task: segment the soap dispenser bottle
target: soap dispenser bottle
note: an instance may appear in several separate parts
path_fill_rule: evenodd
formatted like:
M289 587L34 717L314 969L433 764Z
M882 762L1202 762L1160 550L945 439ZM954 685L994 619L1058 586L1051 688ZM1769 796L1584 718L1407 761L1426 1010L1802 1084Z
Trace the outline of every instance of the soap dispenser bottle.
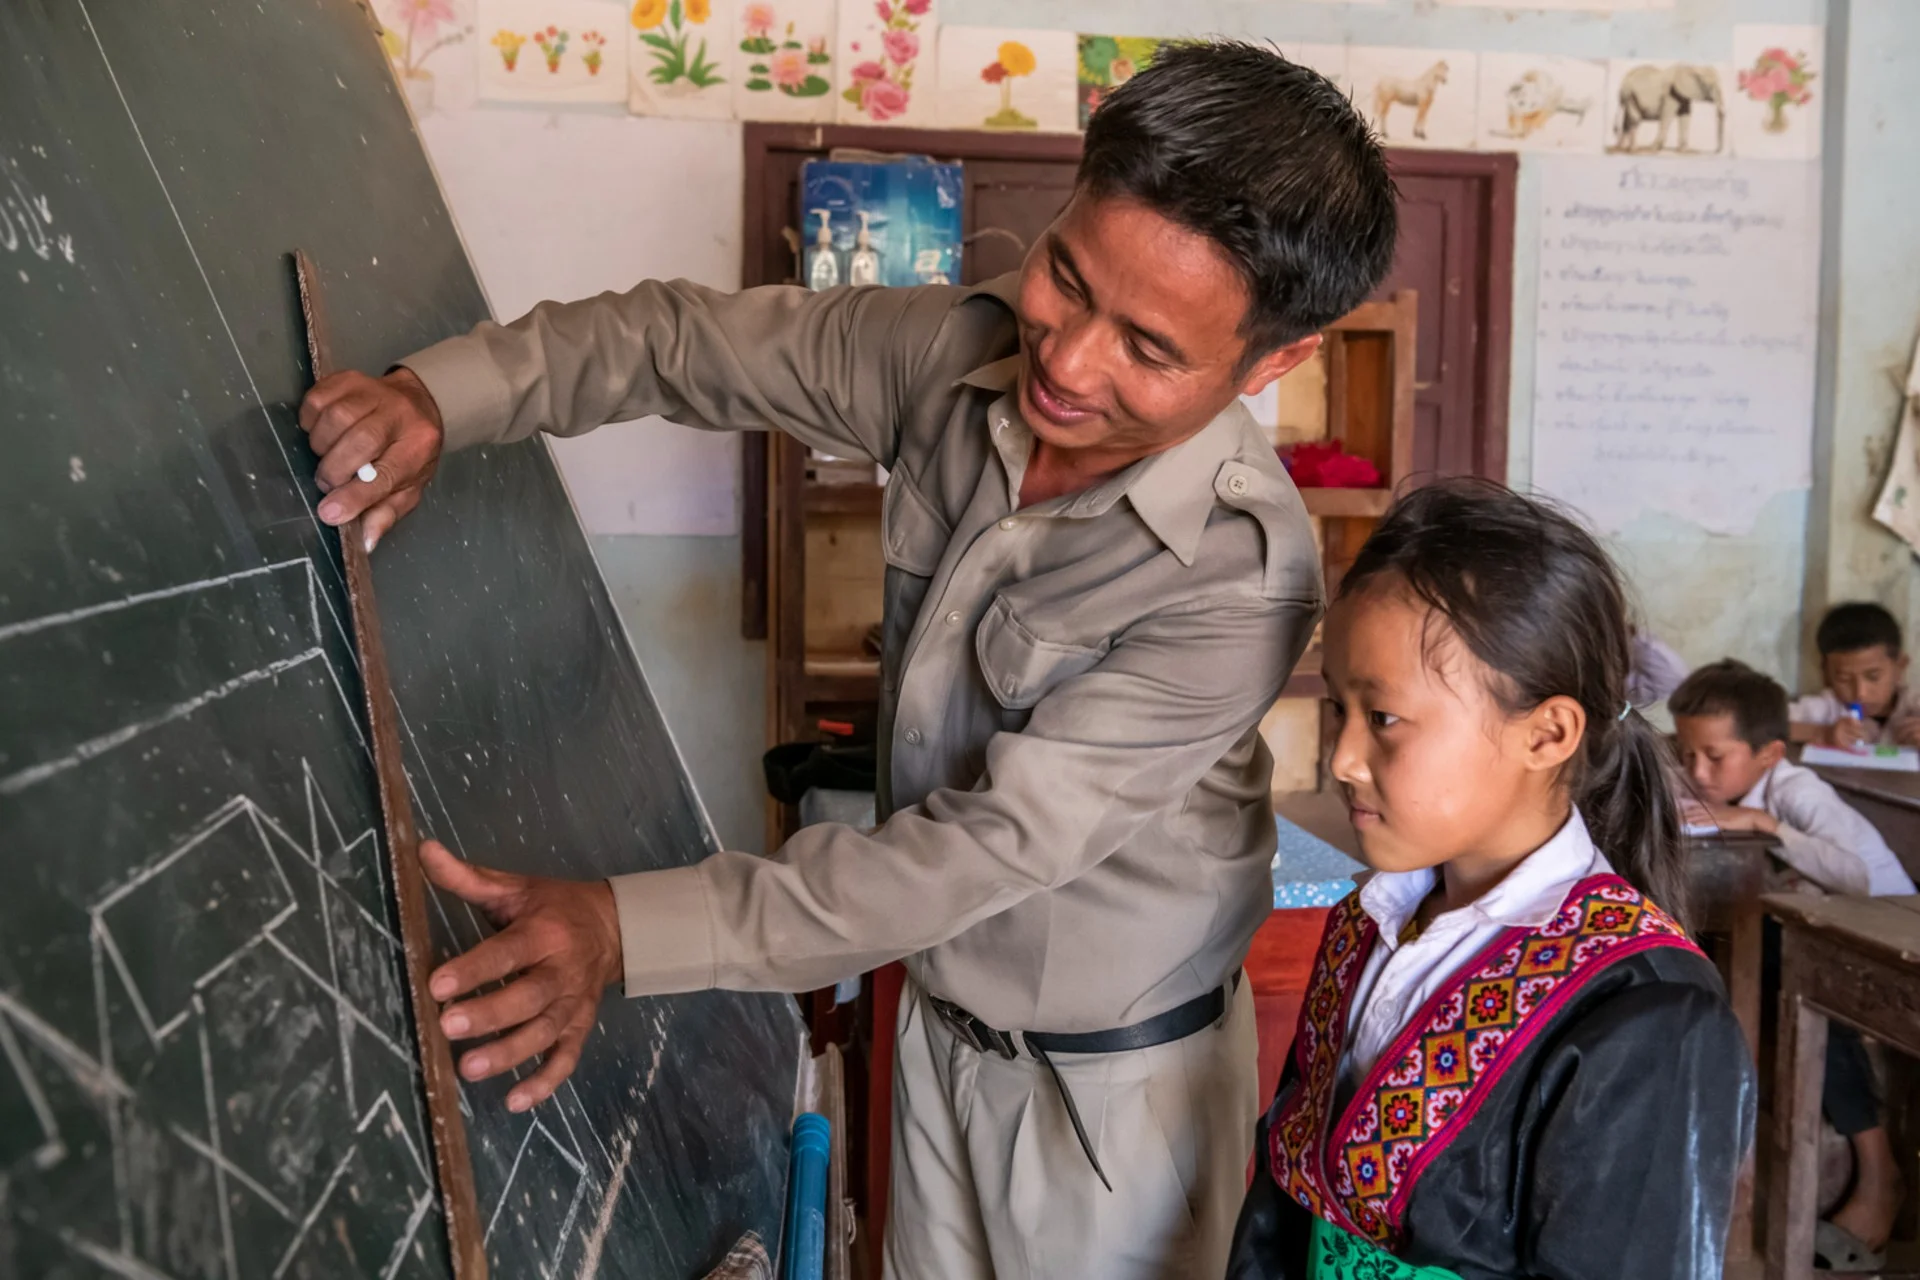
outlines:
M813 209L812 213L821 219L814 245L807 250L805 266L807 285L810 290L817 291L833 288L840 283L839 263L833 247L829 209Z
M879 253L873 248L870 227L870 213L862 209L859 213L861 225L856 242L856 247L850 259L848 273L848 283L852 285L877 285L881 283L881 265Z

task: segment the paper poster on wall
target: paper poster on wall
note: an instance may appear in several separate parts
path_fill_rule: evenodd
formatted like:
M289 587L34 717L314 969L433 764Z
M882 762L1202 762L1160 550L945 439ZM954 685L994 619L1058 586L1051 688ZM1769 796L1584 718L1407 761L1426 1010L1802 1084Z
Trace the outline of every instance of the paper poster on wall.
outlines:
M1535 383L1533 480L1536 487L1575 505L1606 531L1617 531L1645 512L1661 513L1723 534L1747 533L1771 496L1808 487L1814 394L1818 259L1819 174L1815 164L1620 156L1603 158L1541 157L1541 219Z
M381 41L416 118L438 109L469 107L477 97L474 48L476 0L375 0L375 11L382 25Z
M1354 102L1390 146L1421 148L1470 149L1474 146L1476 118L1476 54L1466 51L1365 47L1354 47L1349 51L1347 65Z
M1106 95L1150 64L1160 49L1173 42L1167 38L1079 34L1077 67L1078 125L1084 131L1092 114Z
M1668 9L1676 7L1676 0L1437 0L1438 4L1465 7L1497 8L1524 11L1583 11L1604 13Z
M1735 82L1729 65L1616 58L1610 65L1607 104L1610 123L1609 152L1646 153L1726 155L1727 97Z
M835 118L834 36L836 25L836 0L755 0L740 7L738 27L739 40L733 88L733 113L742 120L829 122Z
M633 0L629 9L630 59L628 107L634 114L693 119L727 119L733 115L733 89L739 57L734 29L735 6L727 0Z
M1076 86L1077 40L1072 32L949 25L941 28L938 60L940 120L942 128L1024 132L1073 132L1079 127Z
M1887 478L1873 510L1874 519L1901 537L1916 554L1920 554L1920 346L1916 346L1904 391L1901 421L1895 440Z
M557 103L621 102L627 97L626 6L587 0L479 0L478 19L480 96L488 100Z
M839 123L934 127L937 121L937 65L934 56L938 41L937 7L933 0L840 0L838 18Z
M1349 73L1349 49L1346 45L1309 43L1284 43L1280 45L1283 56L1300 65L1308 67L1326 77L1344 92L1351 93L1352 85Z
M1824 48L1824 29L1819 26L1779 25L1735 25L1734 30L1734 80L1729 107L1730 146L1734 154L1746 158L1809 160L1819 156L1826 86L1819 75Z
M1565 151L1598 154L1605 150L1609 112L1606 103L1607 65L1603 62L1548 55L1497 53L1480 54L1478 78L1478 142L1481 149L1520 151Z

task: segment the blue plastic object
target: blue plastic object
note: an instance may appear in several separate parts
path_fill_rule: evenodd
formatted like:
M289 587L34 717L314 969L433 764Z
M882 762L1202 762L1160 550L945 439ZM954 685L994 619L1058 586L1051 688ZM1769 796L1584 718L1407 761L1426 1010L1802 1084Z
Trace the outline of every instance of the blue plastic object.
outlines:
M827 1186L830 1149L830 1122L820 1114L809 1112L797 1116L792 1129L785 1236L782 1251L781 1280L821 1280L824 1270Z

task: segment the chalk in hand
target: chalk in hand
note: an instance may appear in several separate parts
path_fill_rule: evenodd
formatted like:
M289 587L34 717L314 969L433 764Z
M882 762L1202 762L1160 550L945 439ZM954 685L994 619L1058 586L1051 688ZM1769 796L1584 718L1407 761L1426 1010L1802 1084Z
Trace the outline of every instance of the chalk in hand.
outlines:
M376 467L371 463L361 465L356 474L358 479L363 482L372 483L377 477L378 473Z

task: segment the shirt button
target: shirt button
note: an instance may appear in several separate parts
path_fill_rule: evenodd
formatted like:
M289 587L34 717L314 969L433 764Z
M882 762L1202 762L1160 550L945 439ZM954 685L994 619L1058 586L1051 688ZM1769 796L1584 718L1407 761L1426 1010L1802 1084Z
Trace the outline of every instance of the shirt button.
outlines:
M911 745L919 745L922 741L922 733L916 728L909 728L904 735L906 742Z
M945 620L950 625L958 625L962 620L963 616L960 611L955 610L948 613Z
M1003 531L1011 531L1016 527L1017 521L1012 518L1007 518L999 521L999 528Z
M1248 489L1248 482L1245 476L1236 474L1230 477L1227 484L1228 491L1235 496L1244 496Z

